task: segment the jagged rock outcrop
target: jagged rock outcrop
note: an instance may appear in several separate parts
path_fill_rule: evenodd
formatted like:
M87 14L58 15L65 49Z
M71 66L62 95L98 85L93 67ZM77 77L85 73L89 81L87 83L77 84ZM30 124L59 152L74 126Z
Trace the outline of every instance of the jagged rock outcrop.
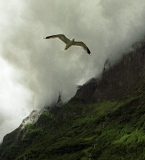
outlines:
M101 78L97 79L93 78L93 79L89 81L81 87L78 90L76 94L72 99L71 101L77 101L85 103L87 103L110 99L123 98L132 94L135 92L139 91L139 88L142 88L145 82L145 40L142 41L137 43L130 49L129 53L125 53L123 57L117 63L113 65L109 64L110 69L109 67L108 69L103 71Z
M26 125L31 124L32 124L36 123L41 114L41 111L33 110L28 117L25 118L22 122L20 126L20 129L23 130L24 129Z

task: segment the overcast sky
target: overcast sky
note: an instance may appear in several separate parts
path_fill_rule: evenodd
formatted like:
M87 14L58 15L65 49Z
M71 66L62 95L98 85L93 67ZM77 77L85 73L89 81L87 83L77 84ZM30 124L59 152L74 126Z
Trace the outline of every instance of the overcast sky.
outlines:
M36 108L41 108L46 105L50 104L57 99L59 92L61 92L65 102L76 93L76 85L84 82L90 78L99 75L102 70L104 62L107 58L114 59L118 58L124 50L128 49L132 44L143 36L145 31L145 0L123 0L119 1L113 0L60 0L49 0L45 1L39 0L28 0L24 1L20 0L0 0L0 74L0 139L7 133L18 126L24 117L29 114L30 111ZM66 51L64 51L64 44L58 40L44 40L43 37L59 33L64 33L69 38L84 41L89 47L92 53L91 56L85 53L84 49L77 47L73 47Z

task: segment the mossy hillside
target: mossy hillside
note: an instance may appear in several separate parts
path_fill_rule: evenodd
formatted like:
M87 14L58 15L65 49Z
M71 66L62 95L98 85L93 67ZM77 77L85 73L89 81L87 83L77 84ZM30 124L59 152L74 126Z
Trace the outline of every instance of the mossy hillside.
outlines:
M68 160L87 160L91 159L106 160L118 160L123 159L125 160L130 159L134 160L136 159L143 160L144 155L145 137L144 124L145 120L145 103L143 96L141 96L128 98L120 101L105 101L92 104L85 105L81 104L67 104L60 109L49 112L44 112L41 116L38 121L35 125L30 125L26 126L27 132L22 142L23 150L18 150L17 148L18 154L13 159L20 160L29 159L42 160L46 160L50 159L61 160L67 159Z

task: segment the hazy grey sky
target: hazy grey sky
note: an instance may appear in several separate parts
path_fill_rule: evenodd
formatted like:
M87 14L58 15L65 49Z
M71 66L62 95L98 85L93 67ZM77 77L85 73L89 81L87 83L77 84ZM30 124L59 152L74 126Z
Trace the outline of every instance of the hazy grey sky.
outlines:
M105 60L109 57L112 59L120 56L122 51L127 49L132 43L141 38L145 31L145 0L124 0L120 1L112 0L61 0L48 0L43 2L42 0L28 0L24 1L16 0L6 0L4 1L0 0L0 32L1 36L0 41L0 49L1 53L0 64L0 69L1 73L0 78L0 97L1 101L0 110L0 138L7 132L18 125L24 116L28 114L32 109L42 107L51 103L57 98L59 92L62 93L64 100L67 100L75 94L76 90L76 85L85 81L101 72ZM64 51L64 45L61 41L55 40L44 40L43 37L59 33L65 33L69 38L73 38L84 41L89 47L92 52L91 56L85 54L85 51L78 47L73 47L66 51Z

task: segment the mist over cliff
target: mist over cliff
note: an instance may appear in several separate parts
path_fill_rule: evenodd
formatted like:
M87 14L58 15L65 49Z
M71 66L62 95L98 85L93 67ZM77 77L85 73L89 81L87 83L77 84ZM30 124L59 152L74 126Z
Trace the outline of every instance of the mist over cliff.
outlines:
M144 0L124 0L120 1L112 0L94 0L90 1L84 0L77 1L77 0L70 1L64 0L60 1L56 0L52 1L50 0L43 2L39 0L35 1L31 0L24 2L5 0L4 2L0 2L1 10L0 31L1 35L0 44L1 58L6 61L2 69L10 67L10 76L6 76L6 79L9 79L13 86L11 89L6 85L6 81L2 81L0 87L12 95L14 95L9 97L3 94L3 102L15 100L13 104L3 103L3 107L0 108L1 109L0 116L4 118L1 121L1 125L7 128L11 125L7 115L9 113L14 122L12 126L15 127L23 117L25 115L34 108L39 108L52 103L57 99L59 92L61 92L63 100L66 101L74 95L77 88L77 84L81 84L90 78L99 75L101 72L105 61L108 57L113 61L119 58L123 52L130 48L133 43L143 37L145 30L144 26L145 12L145 4ZM92 53L92 56L87 55L81 48L73 47L66 51L64 51L64 44L57 40L52 40L48 41L43 39L45 36L59 33L63 33L70 38L73 38L84 41L89 47ZM19 114L17 121L14 113ZM15 107L15 112L9 112L14 109ZM14 92L16 87L18 92Z

